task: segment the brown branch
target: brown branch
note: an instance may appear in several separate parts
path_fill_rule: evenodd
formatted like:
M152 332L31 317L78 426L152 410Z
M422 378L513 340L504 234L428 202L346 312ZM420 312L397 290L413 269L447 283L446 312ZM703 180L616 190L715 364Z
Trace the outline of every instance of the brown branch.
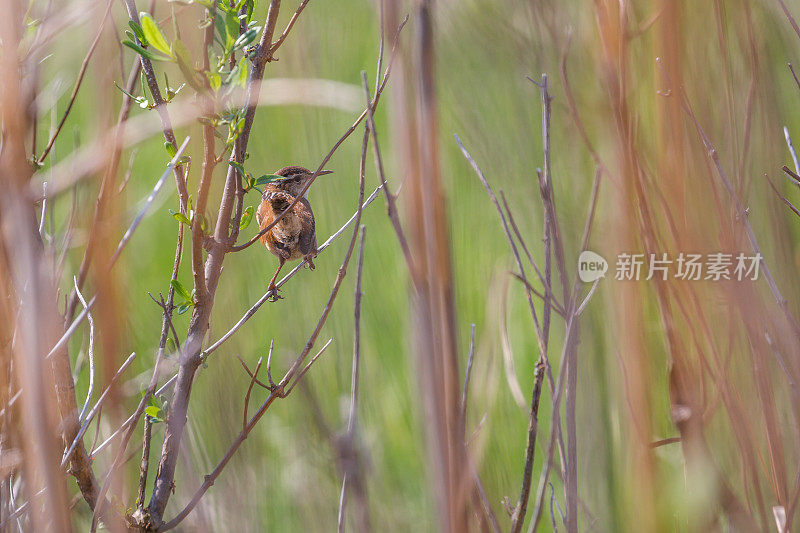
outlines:
M139 486L138 484L136 506L137 510L141 509L145 500L146 484L148 475L152 430L152 424L147 418L144 425L142 452L140 467Z
M216 144L214 126L204 122L202 129L203 135L203 161L201 175L197 193L197 202L194 217L192 221L192 271L196 297L199 302L205 302L208 298L203 260L203 248L205 236L202 227L214 170L217 164L215 149ZM214 37L217 0L214 0L210 13L210 21L204 33L203 54L203 70L207 71L209 67L209 49L213 43ZM208 116L213 115L215 111L215 102L207 93L201 96L204 114Z
M110 191L118 169L121 153L120 142L123 135L124 127L129 115L133 100L128 94L124 94L118 115L117 124L112 134L114 141L109 163L103 176L93 217L91 228L97 228L105 216L106 196ZM88 273L101 232L95 231L88 231L89 237L77 275L78 287L82 288ZM135 62L132 67L126 85L126 93L132 93L139 78L141 67L140 62ZM78 303L77 295L73 291L68 302L64 319L65 324L72 320Z
M800 39L800 28L798 24L786 5L783 0L778 0L779 3L784 13L793 29Z
M365 178L365 162L368 138L366 130L362 146L358 207L356 222L349 245L327 302L316 326L303 349L284 376L237 437L224 456L211 473L205 476L203 483L186 506L171 520L159 528L160 532L174 528L184 520L214 483L230 460L266 411L272 404L276 398L286 398L308 369L330 343L326 344L307 366L300 370L301 366L310 352L331 310L346 272L356 241L363 207Z
M794 172L786 166L784 165L782 169L792 181L799 185L800 185L800 175Z
M249 406L250 396L254 385L257 380L257 376L261 366L263 358L259 357L254 372L252 372L251 377L250 383L246 393L244 403L243 414L242 431L246 430L247 424L247 415ZM244 369L247 369L246 364Z
M87 414L78 433L75 437L70 446L66 451L61 462L61 467L64 467L78 444L80 443L83 436L90 426L91 422L102 406L111 389L131 363L132 363L136 356L135 352L130 354L112 377L109 383L91 410Z
M154 69L151 60L141 55L139 57L148 87L150 89L155 107L161 121L163 133L165 140L177 148L177 143L171 123L171 119L159 87ZM175 179L181 205L181 213L186 213L186 209L188 202L188 192L186 186L186 179L181 165L176 165L174 169ZM130 20L140 25L139 17L134 0L124 0ZM139 45L146 47L134 37ZM153 11L153 3L150 10Z
M166 531L174 528L180 524L196 506L205 493L211 488L225 467L263 415L277 398L282 398L287 397L283 391L276 390L269 395L231 445L226 453L211 473L206 475L203 483L183 510L173 519L157 528L158 531ZM318 357L331 342L329 341L312 360L316 360Z
M57 353L52 364L60 370L55 373L57 389L65 392L58 395L59 409L62 413L72 413L75 406L74 385L72 378L71 363L65 343L86 316L96 300L96 296L91 299L78 317L72 321L78 301L77 293L73 291L63 318L65 333L48 354L47 358ZM70 457L69 471L76 479L81 493L91 508L95 507L99 488L97 484L89 457L81 441ZM116 149L112 151L110 162L104 174L92 222L92 228L97 228L104 215L106 192L110 190L119 162L120 151ZM97 241L102 232L90 231L86 248L82 259L77 278L78 287L82 287L87 275ZM63 433L65 444L73 441L79 430L77 420L67 418L62 420ZM133 100L124 94L118 117L117 124L118 137L122 132L121 126L127 120ZM128 92L132 92L139 74L139 67L138 63L132 67L127 83Z
M527 280L517 273L512 271L508 272L516 279L524 284L526 284L531 292L543 301L545 301L548 297L535 289ZM550 297L550 302L554 311L563 318L566 318L566 312L556 300Z
M102 18L96 35L82 63L71 95L64 113L58 125L49 140L44 150L37 160L37 164L41 165L50 152L66 121L72 109L76 99L91 58L99 42L113 4L113 0L108 0L106 10Z
M256 374L252 371L249 368L241 357L237 354L236 356L245 371L248 375L254 382L256 384L267 390L272 390L271 386L264 383L258 379ZM271 361L272 349L272 341L271 343L268 361L268 369Z
M541 354L546 354L542 332L530 289L531 285L527 280L521 258L515 242L513 238L507 221L504 213L492 189L478 165L466 149L457 134L455 137L456 141L462 153L473 169L486 190L500 217L503 228L520 272L520 276L525 279L525 288L529 306L536 330L538 346Z
M167 414L165 434L157 474L148 509L148 520L157 527L161 525L164 511L172 492L181 439L185 428L190 396L195 373L202 361L201 349L209 327L214 297L221 273L224 257L230 245L228 230L234 203L242 180L234 167L229 165L218 213L216 225L205 264L205 292L195 295L199 298L193 309L184 349L180 358L178 375L170 408ZM245 124L236 140L232 160L243 162L254 118L258 95L257 88L263 78L268 52L265 47L271 43L280 6L280 0L271 0L258 49L254 55L246 96Z
M678 94L680 103L684 112L692 122L716 170L718 176L730 198L736 213L743 226L751 247L760 259L761 269L771 292L778 305L781 309L788 324L792 329L795 337L800 339L800 326L789 308L786 300L782 295L765 260L747 215L747 211L742 204L720 161L718 153L714 146L697 119L688 102L688 98L682 88L678 88ZM784 165L783 171L800 181L800 176L796 175ZM660 67L660 58L656 59ZM671 82L667 77L667 84Z
M785 197L777 188L773 182L766 173L764 178L766 178L770 186L774 192L783 203L788 206L791 211L800 218L800 210L792 204L792 202Z
M519 497L511 518L511 531L515 533L521 531L526 513L528 504L531 486L535 446L538 429L538 413L544 375L544 362L541 360L537 362L534 374L534 384L531 397L531 405L529 413L529 424L527 436L526 457L523 473L522 485Z
M302 12L310 0L303 0L289 21L286 28L275 42L271 44L269 51L268 61L278 60L273 56L279 47L283 44L292 28Z
M340 460L343 477L338 516L338 532L344 533L345 525L348 485L352 487L358 509L359 525L358 530L364 532L371 531L366 491L363 476L359 466L355 443L360 355L361 322L362 280L365 234L365 228L362 224L356 276L356 284L354 296L354 343L351 374L351 393L349 414L346 435L337 442L337 455Z
M480 476L467 453L467 462L473 478L474 484L474 497L480 505L485 517L488 520L493 532L498 533L501 531L495 515L487 498ZM470 380L475 352L475 323L471 325L467 364L465 372L464 385L462 393L461 406L461 414L462 426L466 432L466 422L467 404Z
M550 282L545 280L545 278L533 258L520 232L513 214L508 206L505 193L500 188L500 199L503 200L503 207L506 211L506 214L516 237L522 247L522 250L528 258L528 260L542 283L545 288L546 293L551 301L558 303L551 287L550 289ZM546 242L549 242L549 234L545 233L545 238ZM546 253L544 257L548 257Z
M164 308L161 336L151 379L148 388L139 403L133 415L110 467L104 482L100 490L98 500L103 503L95 506L92 522L92 532L97 526L97 519L102 514L104 505L104 497L116 470L121 464L128 444L139 420L157 385L159 364L164 355L167 337L171 323L171 313L174 291L171 285ZM173 157L158 183L162 183L170 171L174 171L177 167L183 152L188 144L189 138L187 137ZM179 225L178 242L176 248L176 254L173 266L173 280L177 273L180 263L183 238L183 232ZM137 224L154 197L152 192L147 203L133 224ZM149 451L148 446L143 443L143 451ZM160 186L154 187L154 194ZM127 232L126 237L130 238ZM118 246L118 251L122 250Z
M370 92L365 70L361 72L362 82L366 94L367 108L367 127L371 133L374 158L377 172L381 182L386 203L387 214L395 232L407 265L409 269L412 268L413 260L404 231L401 224L395 202L396 196L392 193L386 180L383 164L374 121L374 108L370 101Z
M540 90L542 106L542 128L544 159L544 171L539 176L540 192L545 209L555 254L556 263L562 288L562 299L570 314L574 313L574 299L569 287L569 278L567 273L563 245L552 185L551 168L551 146L550 123L552 98L549 93L546 74L542 74L540 84L529 78ZM565 490L566 496L566 527L569 532L577 531L577 438L576 415L577 371L577 347L578 328L577 323L573 329L573 342L564 343L570 348L566 361L567 369L566 428L567 433Z
M461 404L461 416L464 429L466 430L466 418L468 394L472 368L475 351L475 323L471 324L469 346L467 363L465 373Z

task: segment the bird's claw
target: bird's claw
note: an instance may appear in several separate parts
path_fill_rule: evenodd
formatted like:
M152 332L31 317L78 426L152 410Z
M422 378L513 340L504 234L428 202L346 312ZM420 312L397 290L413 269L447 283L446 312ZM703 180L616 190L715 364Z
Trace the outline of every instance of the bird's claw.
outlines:
M269 296L268 300L271 302L276 302L281 299L283 299L283 297L279 294L277 286L273 284L268 287L267 292L273 293Z

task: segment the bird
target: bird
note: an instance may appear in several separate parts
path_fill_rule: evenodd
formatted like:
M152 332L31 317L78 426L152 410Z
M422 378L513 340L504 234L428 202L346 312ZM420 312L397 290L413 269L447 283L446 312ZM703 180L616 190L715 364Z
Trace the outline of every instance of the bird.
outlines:
M306 191L286 215L260 237L261 241L271 253L279 258L278 268L269 283L267 291L272 293L271 300L275 301L280 298L275 281L285 262L293 260L304 259L312 271L315 267L313 260L317 254L317 244L314 214ZM281 178L270 182L265 186L256 217L261 232L274 222L276 218L294 203L315 173L301 166L287 166L274 173ZM331 170L320 170L317 176L331 174Z

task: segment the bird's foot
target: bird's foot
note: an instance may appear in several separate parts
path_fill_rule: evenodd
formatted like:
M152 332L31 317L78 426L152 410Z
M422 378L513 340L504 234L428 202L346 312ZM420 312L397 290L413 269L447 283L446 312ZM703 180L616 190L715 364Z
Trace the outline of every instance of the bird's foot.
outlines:
M280 294L277 286L272 282L268 287L267 292L272 294L267 298L271 302L275 302L284 298Z
M306 256L305 258L307 265L310 270L314 270L315 269L315 265L313 261L313 257L309 255L310 256Z

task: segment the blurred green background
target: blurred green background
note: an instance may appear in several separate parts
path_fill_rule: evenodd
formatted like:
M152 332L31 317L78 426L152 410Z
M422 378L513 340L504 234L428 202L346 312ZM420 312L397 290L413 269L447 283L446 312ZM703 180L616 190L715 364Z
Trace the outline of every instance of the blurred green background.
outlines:
M538 350L521 283L511 277L512 259L498 216L452 137L457 132L496 190L503 190L533 256L542 264L542 210L535 170L543 165L540 90L524 77L549 74L553 101L553 179L568 265L575 264L596 168L569 113L558 66L572 37L566 64L578 108L593 144L611 167L612 177L603 182L597 217L589 248L612 258L620 177L613 177L618 155L599 49L601 41L592 2L462 0L437 2L435 36L442 170L447 192L462 373L466 362L470 324L476 324L476 353L469 401L467 436L476 433L469 446L502 527L510 523L500 501L506 496L516 502L522 474L528 413L514 401L505 377L500 337L504 319L521 389L529 397ZM331 443L317 421L319 414L336 433L346 428L353 340L354 261L317 346L334 339L294 396L273 405L183 527L188 531L333 530L341 483ZM362 366L358 427L373 524L376 530L436 530L436 510L426 460L423 408L411 326L408 275L381 196L363 214L367 232L363 281ZM784 63L796 57L797 43L775 5L752 5L759 73L758 90L747 100L749 44L742 40L743 1L718 8L685 2L680 7L687 88L725 161L740 157L744 117L754 109L750 158L742 167L756 184L741 189L753 210L752 223L765 234L762 245L783 287L795 293L796 233L759 176L788 162L779 126L798 124L791 111L798 95ZM346 248L349 232L316 259L316 271L303 270L283 288L283 301L268 303L211 358L196 378L175 491L166 514L169 518L183 505L228 448L241 426L243 398L250 380L234 355L253 367L275 339L274 370L280 375L305 343L323 307ZM588 511L580 514L581 531L635 529L632 502L629 413L617 337L625 328L613 320L605 282L582 317L578 403L580 497ZM380 24L376 3L362 0L311 1L265 78L322 78L345 82L360 94L360 71L365 70L373 87ZM120 361L133 350L139 355L124 383L126 412L132 409L148 382L161 324L161 311L146 294L167 291L174 253L176 223L167 211L179 206L171 178L115 268L125 290L123 353L113 355ZM247 168L258 175L292 164L314 168L359 112L294 105L259 107L250 141ZM633 1L626 11L632 28L643 32L631 40L628 102L637 120L637 134L643 150L659 151L657 90L663 87L656 65L658 20L652 29L645 25L660 7ZM226 258L213 312L210 340L216 340L263 294L278 260L258 245ZM361 135L360 127L325 166L336 173L318 180L310 192L321 243L355 210ZM671 422L662 327L652 293L642 293L653 425L645 430L650 441L676 436ZM685 530L695 501L684 493L684 465L678 444L653 452L662 481L658 516L665 531ZM119 65L95 62L66 127L49 161L55 162L97 132L95 96L113 89L90 81L102 79L98 69L112 68L120 85ZM138 146L130 181L122 195L123 221L130 221L169 159L158 135ZM43 85L59 79L67 89L94 33L89 23L68 31L69 47L58 47L44 64ZM375 116L389 178L396 191L404 178L392 127L397 111L390 96L392 80ZM189 191L196 190L201 160L200 126L177 129L178 141L191 134ZM194 31L202 9L157 1L157 19L177 11L184 35ZM550 390L544 390L534 473L535 489L550 428ZM88 181L76 190L83 210L80 227L87 227L97 188ZM565 326L554 318L551 358L556 373ZM208 214L215 219L225 164L216 170ZM67 291L83 250L79 246L69 255L62 288ZM186 246L179 280L190 286L190 245ZM564 505L562 486L554 468L551 478L555 502ZM367 195L378 184L371 155L367 163ZM401 40L406 53L417 30L412 17ZM71 354L83 359L86 331L73 340ZM56 228L66 219L69 201L55 203ZM283 29L296 4L284 0L278 27ZM125 12L116 5L113 11L116 32L124 31ZM91 516L81 503L74 518L80 530ZM711 28L721 23L728 38L722 48ZM128 464L130 492L139 470L136 458ZM705 178L706 168L690 169L688 183ZM188 313L174 320L179 334L186 334ZM729 435L724 427L717 433L723 457ZM265 391L255 388L250 412L264 399ZM86 372L78 378L78 399L86 393ZM548 504L539 531L552 529ZM256 1L255 18L263 22L266 5ZM40 120L41 139L47 136L49 115ZM159 427L151 455L154 462L162 433ZM257 193L249 193L244 205L257 205ZM68 89L52 112L60 116ZM254 223L243 234L247 239L257 231ZM125 49L126 70L134 54ZM727 90L732 106L721 105ZM187 87L178 99L192 98ZM412 10L401 1L400 14ZM106 418L102 434L113 428Z

